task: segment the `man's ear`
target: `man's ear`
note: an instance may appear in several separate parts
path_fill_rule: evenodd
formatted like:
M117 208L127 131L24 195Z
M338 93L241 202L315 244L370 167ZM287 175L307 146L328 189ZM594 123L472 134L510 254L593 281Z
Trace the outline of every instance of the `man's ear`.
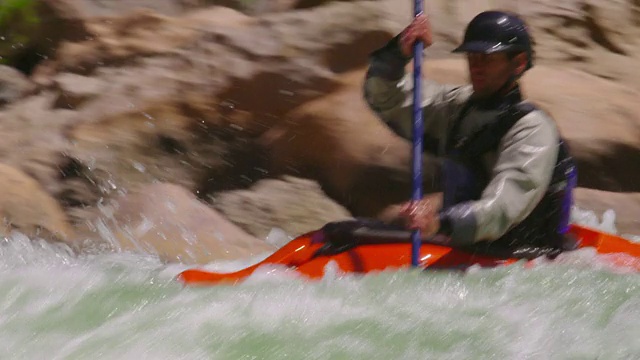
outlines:
M512 59L512 63L514 67L514 74L518 77L522 75L525 71L528 63L528 57L526 53L523 52L518 54Z

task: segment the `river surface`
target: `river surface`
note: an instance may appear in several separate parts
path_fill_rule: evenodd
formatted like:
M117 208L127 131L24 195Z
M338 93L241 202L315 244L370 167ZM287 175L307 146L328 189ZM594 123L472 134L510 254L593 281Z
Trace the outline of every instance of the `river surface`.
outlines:
M400 271L363 276L343 276L328 268L326 276L319 282L306 282L276 267L263 269L242 285L201 288L184 288L173 278L187 266L180 264L164 264L152 255L127 253L102 253L75 255L63 246L50 244L15 233L0 244L0 359L409 359L640 359L640 275L610 267L605 259L587 250L564 255L553 263L541 262L528 269L521 264L495 269L471 269L467 273ZM259 261L262 257L233 262L216 262L206 266L210 269L229 272ZM573 220L610 229L612 225L576 209Z

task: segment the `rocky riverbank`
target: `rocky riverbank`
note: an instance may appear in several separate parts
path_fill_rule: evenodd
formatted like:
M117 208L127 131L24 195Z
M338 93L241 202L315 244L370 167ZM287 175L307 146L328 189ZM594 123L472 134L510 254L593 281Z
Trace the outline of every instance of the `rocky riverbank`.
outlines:
M94 245L156 252L169 261L197 262L245 256L274 248L263 240L273 226L282 228L292 236L316 228L327 222L354 216L378 216L388 206L406 199L409 193L409 144L383 126L362 101L361 87L368 53L383 44L404 27L410 17L411 5L392 1L237 1L110 1L108 6L97 0L39 0L33 9L39 21L28 26L14 22L8 29L20 29L23 37L2 36L0 54L9 66L0 66L0 188L6 232L14 228L75 246L79 250ZM600 213L610 207L618 212L620 232L640 234L637 210L640 203L640 111L637 65L640 48L636 42L640 11L635 2L575 1L430 1L427 8L436 28L436 44L429 50L424 74L439 81L461 83L466 79L464 62L448 53L460 38L465 24L476 12L497 5L521 11L534 30L539 65L524 79L524 91L554 116L579 161L580 179L577 205ZM436 191L434 161L425 158L425 191Z

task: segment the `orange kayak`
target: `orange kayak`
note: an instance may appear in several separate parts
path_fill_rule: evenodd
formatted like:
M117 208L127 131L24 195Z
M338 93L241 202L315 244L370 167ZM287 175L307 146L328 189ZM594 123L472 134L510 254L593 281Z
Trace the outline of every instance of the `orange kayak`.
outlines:
M333 255L317 255L323 244L319 239L322 235L319 229L294 239L262 261L239 271L228 273L219 273L196 269L186 270L178 275L178 280L189 286L206 286L218 284L237 284L249 276L262 265L269 264L283 265L300 274L312 279L322 278L325 267L332 260L343 273L367 273L386 270L408 268L411 263L411 242L395 242L360 245ZM446 246L426 243L421 245L419 267L426 270L443 269L463 270L472 266L491 267L512 264L520 260L513 258L502 258L477 255ZM640 258L640 243L636 243L615 235L605 233L583 226L572 224L569 232L578 240L578 248L594 248L598 254L624 254L624 257L613 257L610 261L615 265L630 267L640 272L640 261L628 261L629 257Z

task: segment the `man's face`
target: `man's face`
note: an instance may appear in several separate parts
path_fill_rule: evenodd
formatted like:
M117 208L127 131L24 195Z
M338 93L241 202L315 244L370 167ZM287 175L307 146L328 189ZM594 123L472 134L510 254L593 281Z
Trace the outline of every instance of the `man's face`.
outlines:
M492 53L493 54L471 53L467 53L470 82L472 83L475 94L480 98L491 96L497 91L509 80L511 76L521 73L524 69L526 65L526 55L522 54L510 59L506 53L502 52Z

